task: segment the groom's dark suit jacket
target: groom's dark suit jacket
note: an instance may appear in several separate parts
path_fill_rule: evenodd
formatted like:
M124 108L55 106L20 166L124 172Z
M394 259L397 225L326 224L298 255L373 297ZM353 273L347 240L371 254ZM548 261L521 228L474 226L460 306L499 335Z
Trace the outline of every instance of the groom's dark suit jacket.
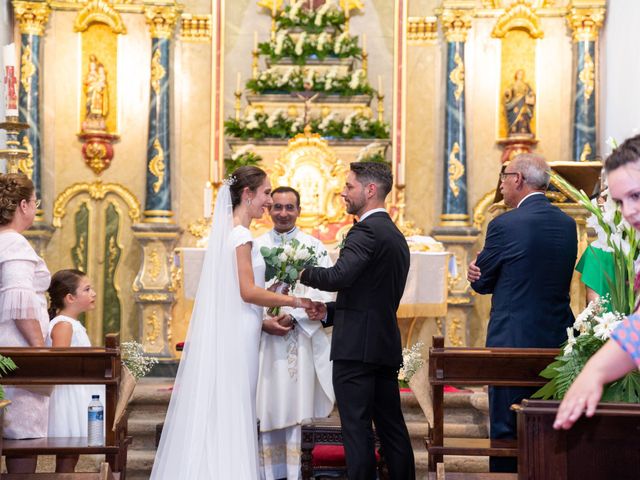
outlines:
M336 302L328 304L328 318L325 326L333 325L331 360L349 360L395 367L399 367L402 362L401 338L397 323L396 313L403 293L409 269L410 257L407 241L386 212L376 212L354 225L348 233L336 264L330 268L309 268L304 271L301 278L303 284L322 290L338 292Z
M567 339L566 328L574 323L574 318L570 306L569 290L577 253L577 238L575 221L555 206L543 195L534 195L525 199L520 206L497 217L489 224L484 247L475 262L481 272L481 278L470 285L477 293L493 293L486 345L496 347L520 347L557 348Z

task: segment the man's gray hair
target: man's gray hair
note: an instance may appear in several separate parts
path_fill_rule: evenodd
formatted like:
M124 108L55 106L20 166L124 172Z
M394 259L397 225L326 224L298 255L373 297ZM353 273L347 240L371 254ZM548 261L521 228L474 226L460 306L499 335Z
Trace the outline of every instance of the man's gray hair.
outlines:
M529 153L518 154L512 161L511 164L513 171L521 172L524 182L532 188L545 190L548 188L550 180L550 168L544 158L538 155Z

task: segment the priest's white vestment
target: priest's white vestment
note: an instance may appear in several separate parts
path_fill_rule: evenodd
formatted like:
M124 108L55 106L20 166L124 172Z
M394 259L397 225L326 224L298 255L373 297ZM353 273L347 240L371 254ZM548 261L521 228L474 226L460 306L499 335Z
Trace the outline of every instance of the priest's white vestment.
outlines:
M326 417L332 412L335 398L332 385L332 371L330 359L330 341L320 322L309 320L304 310L285 307L282 311L291 314L296 321L295 328L282 337L262 332L259 356L260 365L257 390L257 416L260 421L260 454L262 478L269 480L284 478L296 480L300 477L300 425L303 419L315 417ZM323 242L295 228L283 235L272 230L254 240L257 247L267 246L271 248L296 238L301 243L315 247L317 252L326 252ZM334 300L335 295L297 284L291 295L326 302ZM319 266L330 267L332 263L328 255L324 255L319 261Z

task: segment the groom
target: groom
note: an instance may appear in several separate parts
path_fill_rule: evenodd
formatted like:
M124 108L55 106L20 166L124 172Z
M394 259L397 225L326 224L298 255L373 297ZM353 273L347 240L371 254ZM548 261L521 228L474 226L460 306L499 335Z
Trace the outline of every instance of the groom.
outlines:
M341 420L348 474L349 480L371 480L376 478L376 467L372 420L375 424L391 478L395 480L415 479L415 464L409 435L402 415L397 375L402 362L401 336L397 325L396 311L403 293L409 269L410 256L407 242L384 209L384 201L392 187L392 175L387 164L372 162L352 162L342 194L348 213L358 216L359 220L348 233L336 264L330 268L315 267L304 270L301 275L301 283L318 289L338 292L336 302L318 305L308 313L312 319L323 320L324 326L333 326L331 357L333 361L333 384Z

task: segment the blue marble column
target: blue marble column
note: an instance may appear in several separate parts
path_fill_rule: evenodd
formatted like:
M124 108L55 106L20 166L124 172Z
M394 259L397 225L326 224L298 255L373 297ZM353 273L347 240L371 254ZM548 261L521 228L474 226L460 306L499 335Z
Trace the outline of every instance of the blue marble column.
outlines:
M170 38L152 38L152 45L150 104L149 125L147 145L147 158L145 215L145 222L170 223L173 214L172 209L170 179L170 131L169 66Z
M466 149L465 109L464 56L464 41L456 40L447 42L446 97L445 122L443 192L442 211L440 218L440 226L469 226L469 218L467 200Z
M577 60L576 83L574 106L573 133L573 144L572 148L573 160L578 161L587 161L594 160L596 155L596 92L595 41L584 40L577 43Z

